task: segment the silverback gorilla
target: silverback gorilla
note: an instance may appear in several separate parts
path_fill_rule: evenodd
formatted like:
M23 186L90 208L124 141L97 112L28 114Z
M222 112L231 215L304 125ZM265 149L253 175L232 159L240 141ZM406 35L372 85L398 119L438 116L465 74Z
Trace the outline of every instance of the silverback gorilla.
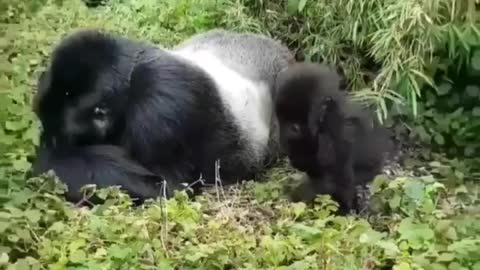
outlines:
M344 91L340 91L340 77L334 70L322 65L310 63L297 63L279 74L277 82L275 109L278 118L281 144L285 149L293 167L308 174L307 180L299 189L295 190L292 196L293 200L311 201L318 194L330 194L340 205L340 213L344 214L356 207L356 194L355 185L364 184L370 181L381 172L385 154L393 148L386 129L374 125L373 120L361 107L349 101Z
M167 181L167 196L184 182L193 183L201 174L206 181L214 179L216 159L220 161L221 180L226 184L253 176L279 155L276 121L273 106L275 76L294 60L288 49L277 41L257 34L236 33L218 29L195 35L171 50L163 49L146 42L135 41L96 30L82 30L68 36L54 49L48 69L40 76L33 107L43 127L36 160L33 165L33 173L37 175L52 169L70 187L66 196L69 201L78 201L83 197L78 188L86 184L95 184L99 187L118 185L140 201L160 195L160 182Z

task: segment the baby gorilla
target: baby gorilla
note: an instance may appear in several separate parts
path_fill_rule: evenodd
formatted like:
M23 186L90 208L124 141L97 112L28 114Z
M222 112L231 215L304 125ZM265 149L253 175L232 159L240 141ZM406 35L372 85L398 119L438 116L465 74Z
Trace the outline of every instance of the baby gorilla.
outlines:
M372 120L366 112L348 100L345 93L340 90L340 78L338 74L325 66L314 64L300 63L290 67L278 76L275 108L280 128L280 141L286 152L293 167L308 174L308 180L291 195L293 200L312 201L317 194L330 194L340 205L339 213L344 214L356 208L356 198L355 185L368 183L380 172L383 164L383 155L391 146L388 135L385 129L373 126Z

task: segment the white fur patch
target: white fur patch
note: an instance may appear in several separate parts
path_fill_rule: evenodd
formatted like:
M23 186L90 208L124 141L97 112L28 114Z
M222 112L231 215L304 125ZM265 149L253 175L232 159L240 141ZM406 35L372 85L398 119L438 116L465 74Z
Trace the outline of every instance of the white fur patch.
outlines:
M231 112L234 117L236 122L241 129L244 136L246 136L254 154L257 159L263 158L269 137L272 108L272 102L267 83L248 79L223 64L221 60L212 54L207 50L193 50L185 48L180 50L172 51L172 53L190 61L195 64L206 72L212 77L218 88L220 95L225 105Z

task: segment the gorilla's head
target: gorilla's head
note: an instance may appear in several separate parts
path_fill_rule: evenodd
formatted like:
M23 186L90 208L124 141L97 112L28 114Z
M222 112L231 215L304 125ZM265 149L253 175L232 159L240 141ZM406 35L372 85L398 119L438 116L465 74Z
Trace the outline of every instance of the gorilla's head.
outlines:
M109 136L113 136L113 131L122 125L123 110L128 98L127 93L129 76L134 66L133 58L135 54L127 40L112 37L99 31L85 30L73 34L64 39L54 50L49 67L39 78L38 89L34 102L34 109L48 134L44 134L47 143L54 145L58 142L69 145L80 145L104 142Z

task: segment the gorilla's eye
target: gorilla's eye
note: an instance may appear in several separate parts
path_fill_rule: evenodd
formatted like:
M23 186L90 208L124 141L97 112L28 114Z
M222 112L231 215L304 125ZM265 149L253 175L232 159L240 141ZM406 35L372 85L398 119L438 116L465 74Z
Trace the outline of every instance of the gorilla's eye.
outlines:
M296 123L292 123L290 126L289 131L290 134L296 137L297 135L298 137L301 133L301 129L300 125Z

